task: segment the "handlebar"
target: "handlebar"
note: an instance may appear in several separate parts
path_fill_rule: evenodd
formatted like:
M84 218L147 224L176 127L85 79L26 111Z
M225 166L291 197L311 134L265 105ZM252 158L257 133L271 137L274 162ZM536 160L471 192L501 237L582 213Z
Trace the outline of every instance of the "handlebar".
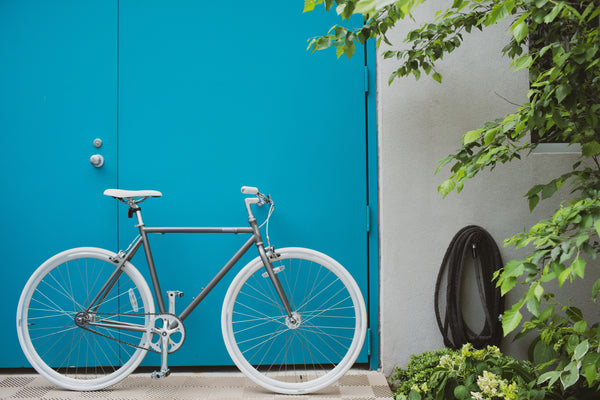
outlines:
M250 216L252 216L252 211L251 213L250 205L255 204L259 206L259 207L265 204L270 204L273 208L273 202L270 195L265 195L261 193L258 188L254 187L246 186L241 186L241 192L245 194L252 195L256 196L256 198L246 198L245 201L246 207Z
M241 192L245 194L258 195L259 193L259 192L258 188L254 187L244 186L241 187Z

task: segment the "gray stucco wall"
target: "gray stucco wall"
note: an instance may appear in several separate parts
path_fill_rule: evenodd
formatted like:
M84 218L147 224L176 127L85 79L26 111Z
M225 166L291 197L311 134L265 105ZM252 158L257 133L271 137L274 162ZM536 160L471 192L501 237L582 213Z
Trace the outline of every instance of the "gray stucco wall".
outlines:
M499 167L491 173L482 174L466 184L462 194L453 193L443 200L436 187L449 175L447 169L434 176L438 161L457 149L463 134L516 109L512 103L522 104L526 101L527 75L525 71L513 72L510 67L510 60L502 55L501 50L508 41L506 26L495 26L486 31L465 35L465 43L439 63L438 68L443 75L443 83L439 84L424 75L418 83L412 78L397 79L390 87L387 82L395 63L378 56L378 115L381 265L381 360L384 373L389 374L394 366L404 366L412 354L443 347L434 312L434 292L435 282L443 256L454 234L466 225L477 224L489 231L500 247L505 261L526 255L502 246L503 240L551 214L559 199L544 200L531 215L524 195L533 184L549 181L579 158L577 154L534 154L523 160ZM432 20L425 18L449 3L438 0L431 0L421 5L415 16L417 21ZM414 23L402 22L389 36L392 42L400 44ZM514 355L523 356L527 341L507 342L503 349ZM586 302L597 315L597 307L589 302L589 290L572 291L580 294L578 302ZM379 54L386 49L382 44Z

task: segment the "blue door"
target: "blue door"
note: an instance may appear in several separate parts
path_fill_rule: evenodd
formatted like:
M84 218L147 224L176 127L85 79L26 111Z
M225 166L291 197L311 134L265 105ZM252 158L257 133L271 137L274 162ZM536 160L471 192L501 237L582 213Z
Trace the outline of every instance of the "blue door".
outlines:
M32 18L32 8L40 13L37 21L14 22L12 30L33 31L49 43L43 46L31 39L27 47L41 59L49 46L59 78L49 77L49 61L37 60L44 70L31 70L36 79L16 81L10 74L22 73L32 52L24 50L11 71L0 65L2 85L13 85L13 92L52 84L66 98L61 106L68 115L51 115L71 128L74 136L68 139L62 125L56 127L54 135L39 127L28 127L25 139L4 138L5 148L26 141L10 162L3 160L2 181L46 194L42 196L2 197L0 213L12 229L22 229L20 236L3 233L11 244L1 243L4 253L18 249L6 265L24 265L11 279L18 287L2 290L16 304L19 291L34 268L51 255L68 247L92 245L112 249L125 248L137 233L132 220L126 217L126 208L101 195L103 188L158 189L165 196L142 203L146 225L240 226L247 223L239 186L254 185L273 195L277 207L268 231L275 247L301 246L323 251L341 262L354 275L367 301L368 287L364 67L362 57L337 61L333 55L306 52L307 39L334 23L330 16L317 13L302 14L303 1L284 2L268 9L257 9L247 2L145 1L121 0L117 3L101 0L48 6L48 11L15 1L13 7L24 19ZM182 290L185 294L176 307L183 309L247 238L235 236L158 235L149 237L163 290ZM226 277L186 321L187 338L183 350L170 356L170 365L231 365L220 334L220 312L223 296L233 275ZM11 124L15 133L47 111L32 98L13 105L12 95L2 93L0 113L2 124ZM7 357L2 366L27 365L17 348L13 359ZM95 153L103 155L106 163L100 168L92 167L87 159ZM0 42L0 57L25 45ZM107 41L94 47L85 36L86 29ZM147 269L143 254L138 254L133 263L143 272ZM5 339L17 347L16 336L11 330ZM99 150L91 144L97 136L105 142ZM148 356L146 365L159 365L158 357ZM4 110L5 105L14 107L22 118ZM236 269L255 256L253 248ZM26 261L19 253L33 247ZM69 40L47 34L63 35L70 28ZM52 10L61 17L43 19ZM368 362L366 348L358 361ZM267 210L260 210L256 216L264 218ZM2 24L0 38L9 29ZM24 169L9 173L18 164ZM61 85L73 84L62 92ZM87 45L85 53L78 48Z
M0 245L2 278L0 284L1 322L5 329L0 330L0 342L5 344L0 360L0 367L29 366L18 344L15 326L16 309L20 293L31 273L47 258L70 247L91 246L114 248L117 243L115 204L103 202L101 194L104 188L116 185L117 114L116 110L117 56L116 46L117 34L117 2L104 0L52 1L0 1L0 169L0 224L1 228ZM103 168L94 168L89 161L90 157L97 154L106 159ZM93 145L98 137L104 143L98 148Z
M331 25L330 15L302 14L303 1L285 1L271 7L258 7L252 2L145 1L142 10L136 1L120 0L119 20L119 184L124 188L149 188L162 190L164 198L148 200L143 206L146 225L240 226L248 223L239 189L243 185L257 186L274 197L276 209L269 231L276 247L303 246L326 252L346 266L367 294L366 185L364 90L364 63L360 56L350 60L337 60L330 54L312 54L306 50L307 39ZM151 243L164 290L182 290L185 294L177 305L184 308L247 238L241 237L209 237L181 235L150 237ZM186 352L173 353L169 362L180 365L214 365L231 364L221 337L219 320L222 301L232 274L216 288L186 321ZM124 217L120 224L121 247L136 236L132 221ZM144 265L143 256L138 256L134 263ZM360 361L367 362L365 350Z

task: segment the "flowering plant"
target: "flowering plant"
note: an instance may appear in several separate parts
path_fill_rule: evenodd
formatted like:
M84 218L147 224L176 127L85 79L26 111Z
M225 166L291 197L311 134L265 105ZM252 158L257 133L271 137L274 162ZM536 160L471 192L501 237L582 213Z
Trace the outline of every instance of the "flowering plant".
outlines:
M482 349L476 349L470 344L466 344L460 350L448 351L439 357L439 362L430 372L428 378L425 382L413 384L410 389L404 388L396 392L396 400L542 400L553 399L554 395L539 387L536 381L537 377L532 366L528 363L502 354L497 347L492 346Z

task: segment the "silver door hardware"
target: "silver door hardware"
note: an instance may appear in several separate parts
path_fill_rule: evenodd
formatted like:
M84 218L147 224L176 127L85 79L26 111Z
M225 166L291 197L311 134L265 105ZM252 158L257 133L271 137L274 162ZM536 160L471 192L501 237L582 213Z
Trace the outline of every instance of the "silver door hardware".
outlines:
M96 148L100 148L101 147L103 143L101 139L100 138L96 138L95 140L94 138L93 144Z
M98 168L102 167L104 163L104 159L102 155L98 154L95 154L90 157L90 162L94 167Z

